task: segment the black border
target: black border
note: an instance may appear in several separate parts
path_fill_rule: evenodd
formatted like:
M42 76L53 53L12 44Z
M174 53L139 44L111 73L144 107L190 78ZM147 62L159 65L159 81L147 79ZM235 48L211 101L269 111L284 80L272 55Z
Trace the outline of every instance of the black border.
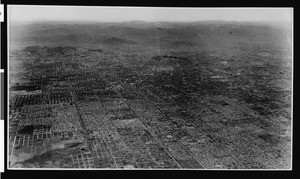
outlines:
M296 16L295 3L290 0L254 0L250 1L234 0L227 1L215 0L198 0L190 1L186 0L182 1L136 1L104 0L93 1L89 0L82 1L68 0L50 0L42 2L37 0L2 0L1 4L4 4L4 22L1 22L1 64L1 68L4 68L5 81L4 94L8 94L7 87L8 82L7 79L7 46L7 5L58 5L65 6L69 5L74 6L119 6L152 7L294 7L294 20ZM5 129L4 132L5 141L4 150L4 173L1 173L1 177L12 178L23 177L21 178L34 177L42 178L47 177L102 177L112 177L116 176L121 177L132 177L136 174L141 177L153 176L150 174L154 174L157 176L168 177L184 177L186 174L190 177L209 177L213 176L220 177L225 177L225 175L229 177L236 177L236 175L240 175L240 177L259 177L267 175L270 177L291 177L296 173L295 162L296 164L295 157L296 148L295 137L295 119L293 126L293 171L222 171L210 170L206 171L196 170L185 170L181 171L175 170L157 170L153 171L145 170L136 170L132 171L122 170L92 170L94 171L72 170L67 171L61 170L8 170L7 167L7 129L7 121L4 120ZM7 104L4 108L4 116L7 120ZM294 43L295 41L295 33L296 21L294 21ZM8 96L4 96L4 102L6 105ZM296 55L294 50L294 60ZM91 173L91 176L86 175ZM295 81L295 74L294 76L294 83ZM294 100L295 98L295 92L294 94ZM294 44L294 49L296 45Z
M31 5L78 5L83 5L106 6L137 6L160 7L219 7L217 6L224 7L293 7L295 3L290 0L250 0L252 1L230 0L223 1L217 0L206 0L196 1L194 0L174 1L169 0L165 1L162 0L158 1L145 0L143 1L133 0L135 1L129 0L100 0L102 1L92 0L79 1L73 0L63 0L65 1L55 0L42 1L34 0L2 0L2 4L8 4Z

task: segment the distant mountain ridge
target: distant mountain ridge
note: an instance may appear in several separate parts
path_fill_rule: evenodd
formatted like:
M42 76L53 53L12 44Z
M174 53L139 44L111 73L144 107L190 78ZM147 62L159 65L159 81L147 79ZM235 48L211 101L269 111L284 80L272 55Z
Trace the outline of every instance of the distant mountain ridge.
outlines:
M106 45L111 46L121 46L125 44L130 45L143 44L155 46L157 44L169 46L197 46L197 44L210 44L220 45L223 43L233 43L233 42L266 44L270 45L279 46L288 41L287 37L291 33L291 29L283 26L264 24L248 23L209 21L205 22L201 21L197 22L157 22L129 21L131 22L109 23L86 23L72 22L40 22L32 23L10 24L9 31L9 36L10 48L23 48L31 45L72 46L99 45L99 48Z

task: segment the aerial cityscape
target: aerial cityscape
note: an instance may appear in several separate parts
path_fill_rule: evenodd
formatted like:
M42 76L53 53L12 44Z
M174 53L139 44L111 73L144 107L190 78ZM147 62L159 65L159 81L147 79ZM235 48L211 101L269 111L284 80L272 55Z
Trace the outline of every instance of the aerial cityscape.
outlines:
M209 21L181 22L151 22L137 21L115 22L46 22L11 23L9 34L9 147L9 168L119 169L291 169L292 105L292 78L293 58L289 24L249 22Z

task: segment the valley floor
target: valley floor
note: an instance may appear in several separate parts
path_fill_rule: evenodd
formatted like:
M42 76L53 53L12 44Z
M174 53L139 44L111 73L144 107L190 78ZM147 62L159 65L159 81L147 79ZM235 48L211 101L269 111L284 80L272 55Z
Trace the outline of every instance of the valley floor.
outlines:
M268 50L252 56L252 61L243 61L243 58L250 58L248 53L235 58L223 56L202 54L195 55L174 53L159 55L139 64L118 63L110 64L101 59L118 59L117 55L109 52L97 51L84 51L74 48L37 47L33 52L20 51L10 54L10 93L9 102L10 106L9 137L9 168L109 168L118 169L122 168L167 169L291 169L291 83L289 65L274 57L275 52Z

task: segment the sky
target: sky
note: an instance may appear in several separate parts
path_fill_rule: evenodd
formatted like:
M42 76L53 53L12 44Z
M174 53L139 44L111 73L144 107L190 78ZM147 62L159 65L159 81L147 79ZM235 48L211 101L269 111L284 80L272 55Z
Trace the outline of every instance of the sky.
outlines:
M99 6L94 7L88 6L35 6L13 5L8 5L8 19L11 21L94 21L117 22L137 20L154 22L161 21L190 21L213 20L236 21L293 21L293 8L165 8L159 7L155 8L145 7L103 7Z

